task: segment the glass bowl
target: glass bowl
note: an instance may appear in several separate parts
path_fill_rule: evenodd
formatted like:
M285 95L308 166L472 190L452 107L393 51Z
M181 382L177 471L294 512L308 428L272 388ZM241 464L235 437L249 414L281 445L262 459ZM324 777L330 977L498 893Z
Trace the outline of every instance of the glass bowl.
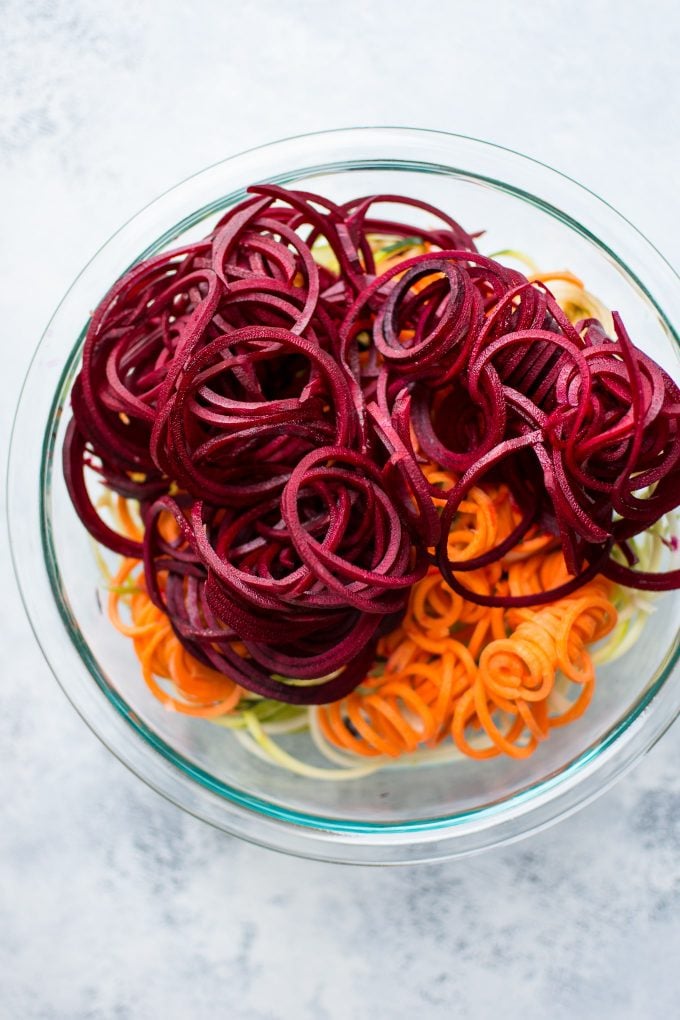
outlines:
M129 641L113 629L100 607L101 578L89 538L72 509L62 477L61 458L70 391L79 363L83 334L89 314L114 281L132 263L188 237L204 235L224 209L242 198L249 183L267 181L317 190L338 200L375 192L415 195L448 211L470 231L485 230L479 244L484 253L513 247L529 253L542 268L571 268L609 308L619 309L634 340L678 379L678 339L672 324L680 322L680 285L675 273L648 241L610 206L566 177L520 154L466 137L412 129L368 128L321 133L282 141L240 154L205 170L160 197L119 230L81 273L50 322L32 363L18 406L11 450L8 492L11 542L18 581L38 641L63 690L88 724L109 748L144 781L184 809L236 836L290 853L340 862L385 864L455 857L515 839L569 813L601 792L658 739L680 711L680 674L675 668L679 648L680 593L663 595L639 642L623 659L599 670L595 700L582 720L554 734L528 761L457 761L444 765L388 769L354 782L326 783L289 774L250 755L221 727L166 711L145 688Z

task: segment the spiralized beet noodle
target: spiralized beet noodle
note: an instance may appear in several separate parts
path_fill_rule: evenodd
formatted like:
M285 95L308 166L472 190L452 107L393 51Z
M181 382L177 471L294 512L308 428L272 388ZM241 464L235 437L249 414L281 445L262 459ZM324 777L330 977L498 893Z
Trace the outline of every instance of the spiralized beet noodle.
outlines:
M94 539L118 553L143 559L148 591L190 653L255 693L302 705L337 700L356 687L374 662L376 641L402 618L411 587L434 561L451 588L484 605L525 606L564 596L600 573L629 586L660 590L680 586L680 572L638 573L628 541L680 503L680 392L668 375L633 344L618 314L612 338L596 318L572 325L546 287L478 253L472 237L441 210L404 196L376 195L339 205L324 197L273 186L256 186L246 200L226 214L207 238L138 263L115 284L92 316L72 397L73 414L64 445L64 473L75 508ZM465 573L506 556L536 522L559 537L572 581L539 595L479 594L465 584ZM520 521L501 545L471 560L451 560L447 538L462 499L482 479L509 485ZM86 468L94 471L109 490L139 501L145 531L143 544L118 534L101 518L87 491ZM429 249L378 274L370 239L415 239ZM421 466L429 458L458 476L440 516ZM409 222L415 209L433 222L426 230ZM176 521L172 539L161 522ZM377 214L387 203L395 220Z

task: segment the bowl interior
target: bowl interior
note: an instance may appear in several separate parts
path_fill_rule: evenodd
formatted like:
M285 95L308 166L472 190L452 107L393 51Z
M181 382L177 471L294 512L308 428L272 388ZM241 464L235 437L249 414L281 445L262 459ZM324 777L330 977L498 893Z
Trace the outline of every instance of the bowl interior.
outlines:
M328 829L363 831L373 826L418 828L436 820L449 824L483 811L492 812L550 787L607 747L637 716L674 661L680 617L680 595L661 596L641 640L623 659L599 669L596 695L585 717L553 735L528 761L494 760L482 763L461 759L443 765L391 768L355 782L322 782L291 775L248 754L227 731L210 723L166 711L145 688L130 642L112 628L103 610L106 594L90 541L71 507L61 472L61 449L68 413L69 392L77 369L82 336L73 335L74 350L62 378L44 437L41 494L44 550L53 591L71 638L106 698L137 732L132 738L148 741L178 769L218 795L231 799L237 797L261 811L282 811L292 819ZM483 231L477 246L486 254L510 248L528 253L543 269L571 268L608 307L620 311L633 339L676 378L680 377L677 345L666 320L635 274L592 234L589 226L572 219L555 206L493 177L431 164L356 159L273 176L276 180L342 200L371 193L400 193L421 198L450 212L469 232ZM176 243L180 239L205 235L223 209L243 197L237 190L212 201L159 232L155 242L128 253L130 262ZM281 743L294 751L309 747L306 735L286 737ZM413 219L429 220L414 211Z

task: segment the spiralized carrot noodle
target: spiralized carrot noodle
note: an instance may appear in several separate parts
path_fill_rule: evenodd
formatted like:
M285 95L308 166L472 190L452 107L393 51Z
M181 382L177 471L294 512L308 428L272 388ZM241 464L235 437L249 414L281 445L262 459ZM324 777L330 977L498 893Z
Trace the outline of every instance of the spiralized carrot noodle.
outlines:
M461 502L455 525L448 534L449 555L461 560L474 558L488 551L508 536L520 520L519 510L513 503L510 491L505 484L495 486L473 487L465 500ZM554 536L542 532L534 525L502 560L503 565L522 560L536 552L558 547L560 541ZM446 494L457 482L457 475L436 465L430 463L423 466L423 473L430 485L442 488L442 497L432 496L435 506L442 507L446 502Z
M167 708L183 714L208 718L227 714L236 708L243 693L240 687L221 673L201 663L186 651L174 633L168 617L153 604L145 590L142 565L138 560L125 558L112 580L108 603L108 612L112 623L121 633L132 639L144 680L155 697ZM121 620L120 607L121 602L127 606L131 622ZM171 681L176 696L165 689L159 680Z
M570 596L542 607L518 609L487 608L465 600L447 585L435 567L414 588L401 627L382 639L377 649L384 668L341 701L315 709L322 736L333 746L364 758L386 755L394 759L423 745L433 747L449 736L463 755L480 760L502 754L519 759L529 757L553 729L576 720L586 709L594 692L595 672L587 647L610 633L618 621L610 581L597 577ZM561 551L551 550L552 536L536 534L524 540L520 556L514 555L499 574L499 565L466 573L465 582L476 591L522 593L546 591L569 578ZM478 548L514 523L501 492L485 499L471 500L460 516L471 516L457 530L470 533L464 548ZM446 484L445 472L432 470L428 480ZM477 520L485 538L478 540L474 533ZM488 506L496 499L496 511L489 515Z

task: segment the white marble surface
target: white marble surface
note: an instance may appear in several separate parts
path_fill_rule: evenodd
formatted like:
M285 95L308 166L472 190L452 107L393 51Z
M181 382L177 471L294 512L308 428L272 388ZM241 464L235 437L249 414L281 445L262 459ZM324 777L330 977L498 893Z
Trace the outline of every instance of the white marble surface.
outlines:
M289 859L236 842L179 813L121 768L73 713L39 655L14 592L4 540L0 545L2 575L0 729L0 1017L10 1020L113 1020L222 1016L240 1020L320 1020L469 1017L632 1020L678 1015L680 995L680 730L676 725L634 773L589 809L528 842L458 863L392 871L346 869ZM680 263L680 218L677 202L680 22L674 0L595 0L464 3L457 0L351 0L344 2L254 0L144 4L125 0L0 1L0 172L2 176L0 295L3 395L0 407L3 458L15 398L32 350L54 305L83 263L115 227L160 191L192 171L250 145L305 130L364 123L404 123L462 131L517 147L582 179L634 220L676 263Z

